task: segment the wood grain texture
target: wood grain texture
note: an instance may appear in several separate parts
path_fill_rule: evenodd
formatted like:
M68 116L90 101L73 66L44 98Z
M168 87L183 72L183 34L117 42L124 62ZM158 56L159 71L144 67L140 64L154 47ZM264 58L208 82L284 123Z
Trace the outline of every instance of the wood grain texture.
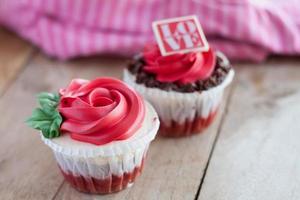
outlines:
M175 200L190 199L194 199L196 194L211 150L214 142L224 108L225 102L221 108L216 120L210 128L202 134L184 138L174 139L159 137L151 143L147 157L144 171L141 176L137 180L132 187L118 193L103 196L95 195L89 195L78 192L65 183L59 192L55 199L74 200L78 199L85 200L99 199L112 200L119 200L123 199L138 200L142 199L145 200L162 199L166 200L170 199ZM227 92L224 99L226 101L228 96Z
M0 28L0 96L8 86L11 81L15 78L24 65L28 60L29 59L31 54L34 52L34 48L28 43L18 37L12 33L7 31L2 28Z
M48 60L43 56L40 55L35 58L25 69L2 97L0 100L0 111L2 115L0 122L0 199L31 199L35 200L46 199L52 199L63 181L51 151L47 146L42 143L38 132L26 126L24 122L36 105L35 95L39 92L44 91L57 91L60 87L64 87L71 79L76 77L89 78L94 78L101 75L114 76L119 76L122 68L118 67L121 63L121 59L114 59L113 63L111 59L83 59L67 63Z
M299 143L300 139L300 125L299 121L300 117L300 60L286 60L274 60L260 66L248 66L250 65L239 66L237 83L229 106L229 110L221 130L220 136L216 144L200 193L199 200L280 200L284 199L293 200L300 200L300 147Z

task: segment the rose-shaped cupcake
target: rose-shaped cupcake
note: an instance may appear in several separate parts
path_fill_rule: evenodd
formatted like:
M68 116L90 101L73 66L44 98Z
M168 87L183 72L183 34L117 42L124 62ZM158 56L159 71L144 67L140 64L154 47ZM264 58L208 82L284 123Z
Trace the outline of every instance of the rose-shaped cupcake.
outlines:
M144 160L149 144L154 138L158 129L159 123L158 117L156 113L149 103L145 102L135 91L122 82L118 80L110 78L99 78L92 81L78 79L72 80L68 87L61 89L58 95L43 93L39 96L39 100L41 107L36 109L31 117L28 121L29 125L37 129L41 130L43 141L52 148L59 166L66 180L74 187L80 191L101 194L115 192L124 189L134 182L135 178L139 175L143 167Z
M150 44L145 47L143 52L132 59L129 64L128 68L124 72L124 81L133 87L151 103L157 111L161 121L160 134L166 136L175 137L189 135L195 133L199 133L211 124L216 114L221 101L224 89L228 86L234 76L234 72L227 58L220 52L216 52L211 48L206 52L195 52L175 54L167 56L162 56L157 45Z
M141 125L144 118L145 111L144 104L140 97L125 85L119 81L113 81L110 79L102 78L89 82L85 80L77 79L73 80L67 88L60 91L61 99L59 111L65 119L61 126L61 130L70 133L72 138L80 141L87 142L99 145L107 143L116 140L123 140L132 136Z

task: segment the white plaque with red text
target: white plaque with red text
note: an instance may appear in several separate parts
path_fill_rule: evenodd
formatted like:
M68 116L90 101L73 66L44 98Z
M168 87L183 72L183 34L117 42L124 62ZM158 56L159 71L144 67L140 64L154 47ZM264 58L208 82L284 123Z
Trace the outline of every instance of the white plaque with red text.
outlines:
M208 43L206 39L200 24L196 16L186 16L184 17L174 18L156 21L152 23L152 27L158 44L162 55L169 55L177 53L186 53L194 51L208 51L209 47Z

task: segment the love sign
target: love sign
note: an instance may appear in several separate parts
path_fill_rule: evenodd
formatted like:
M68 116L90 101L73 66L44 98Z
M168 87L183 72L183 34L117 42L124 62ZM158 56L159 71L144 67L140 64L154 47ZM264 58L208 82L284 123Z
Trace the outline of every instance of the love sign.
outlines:
M174 18L156 21L152 23L152 27L157 41L162 55L169 55L177 53L186 53L194 51L208 51L209 47L208 43L206 39L200 24L196 16L186 16L184 17Z

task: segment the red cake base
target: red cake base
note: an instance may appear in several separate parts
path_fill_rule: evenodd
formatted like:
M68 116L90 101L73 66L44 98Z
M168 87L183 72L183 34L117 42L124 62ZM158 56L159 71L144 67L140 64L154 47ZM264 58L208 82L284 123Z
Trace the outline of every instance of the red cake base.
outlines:
M167 126L161 121L159 132L160 135L167 137L179 137L186 136L194 134L200 133L210 125L213 121L217 113L217 110L213 112L206 118L201 118L203 117L196 118L192 121L186 121L185 123L181 124L177 123L179 122L172 121L171 125Z
M129 173L124 173L122 176L118 176L112 175L105 179L99 179L92 177L87 177L74 175L70 172L66 172L64 171L60 168L61 171L66 181L70 183L72 187L76 189L81 192L87 193L98 194L107 194L115 192L117 192L126 188L132 183L135 181L136 177L138 177L140 174L143 168L144 164L144 160L143 158L141 166L137 167L135 167L133 171Z

